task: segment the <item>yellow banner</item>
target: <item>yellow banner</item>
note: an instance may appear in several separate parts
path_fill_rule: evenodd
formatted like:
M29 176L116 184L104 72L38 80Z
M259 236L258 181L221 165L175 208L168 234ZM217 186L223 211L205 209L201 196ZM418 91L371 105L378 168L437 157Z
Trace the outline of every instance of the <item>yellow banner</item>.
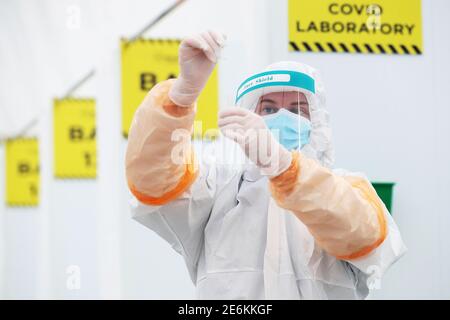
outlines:
M150 89L157 83L170 78L175 78L179 75L178 54L179 40L163 40L139 39L133 42L121 41L121 56L122 128L124 136L127 137L130 125L135 111ZM217 129L218 103L218 76L216 67L198 100L194 137L200 137L209 129Z
M405 54L418 55L423 53L422 35L421 0L378 0L371 2L360 0L289 0L288 8L289 32L289 51L358 53L375 54Z
M37 206L39 202L39 163L38 140L34 138L18 139L8 140L6 143L6 202L8 206Z
M54 99L54 173L57 178L96 178L96 134L95 111L95 99Z

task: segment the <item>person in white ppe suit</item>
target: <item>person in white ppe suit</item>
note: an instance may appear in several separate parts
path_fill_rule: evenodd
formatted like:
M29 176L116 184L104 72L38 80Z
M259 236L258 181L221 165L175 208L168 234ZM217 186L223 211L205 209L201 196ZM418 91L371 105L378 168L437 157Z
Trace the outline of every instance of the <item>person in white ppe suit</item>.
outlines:
M238 89L236 102L240 107L225 108L219 115L219 126L226 137L236 142L255 166L224 166L202 162L196 155L190 139L176 140L171 135L177 130L192 131L197 99L215 66L225 42L224 36L214 32L206 32L183 40L179 50L180 74L178 78L158 83L147 95L135 114L130 131L126 160L127 181L134 198L131 202L133 218L163 237L184 258L199 299L364 299L372 288L377 288L381 276L406 250L396 225L372 186L363 175L330 169L333 162L328 116L324 108L324 91L316 71L311 67L293 62L277 62L262 73L249 77ZM182 145L185 162L174 161L174 151ZM264 147L268 150L263 156L252 150ZM259 134L248 135L253 130Z

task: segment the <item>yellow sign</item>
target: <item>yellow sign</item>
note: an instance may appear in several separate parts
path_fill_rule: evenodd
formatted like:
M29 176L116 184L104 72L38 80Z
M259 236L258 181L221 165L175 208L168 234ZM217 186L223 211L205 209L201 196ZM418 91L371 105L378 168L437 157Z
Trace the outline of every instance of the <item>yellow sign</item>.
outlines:
M39 163L38 140L34 138L30 138L28 139L18 139L8 140L6 143L6 202L8 206L37 206L39 201Z
M54 172L56 177L61 178L96 178L96 136L95 113L95 99L72 99L54 99Z
M289 51L362 53L373 54L407 54L418 55L423 53L422 37L421 0L377 0L373 1L357 0L289 0Z
M122 128L124 136L128 136L128 133L134 113L150 89L157 83L170 78L175 78L179 75L178 54L179 40L161 40L139 39L131 42L122 39L121 46L121 65L122 97ZM213 71L208 82L199 98L198 103L194 136L197 137L209 129L217 129L218 103L218 77L217 68Z

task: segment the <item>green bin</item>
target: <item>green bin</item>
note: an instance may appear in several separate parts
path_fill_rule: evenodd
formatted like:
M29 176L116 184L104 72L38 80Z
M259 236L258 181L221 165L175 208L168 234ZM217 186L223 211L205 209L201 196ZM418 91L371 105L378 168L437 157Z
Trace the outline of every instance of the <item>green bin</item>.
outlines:
M393 188L395 184L396 183L388 182L371 182L378 195L384 203L389 212L391 213L393 194Z

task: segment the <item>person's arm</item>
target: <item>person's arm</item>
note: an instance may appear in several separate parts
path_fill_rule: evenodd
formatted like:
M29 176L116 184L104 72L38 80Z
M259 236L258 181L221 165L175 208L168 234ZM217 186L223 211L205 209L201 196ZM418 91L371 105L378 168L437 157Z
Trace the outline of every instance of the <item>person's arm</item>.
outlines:
M388 233L388 229L383 205L373 188L367 180L357 177L343 177L322 166L315 161L304 156L299 152L293 152L293 159L289 168L281 174L271 179L270 184L272 195L280 206L293 212L307 227L317 242L325 251L341 260L351 260L361 258L369 254L383 243Z
M190 134L194 120L195 112L194 104L187 107L181 107L177 105L168 97L168 93L175 80L167 80L155 86L147 95L137 110L130 130L128 146L126 156L126 174L129 187L134 196L142 203L152 205L161 205L177 198L192 184L196 177L197 171L193 152L189 152L191 148ZM185 139L173 139L172 135L177 129L185 132ZM181 154L174 154L173 150L184 150L183 159L173 159Z
M346 177L340 176L311 159L303 156L301 152L290 152L277 142L267 127L262 117L248 110L240 108L230 108L219 113L219 125L224 135L238 143L252 162L259 166L263 175L267 175L270 179L270 187L272 195L279 206L294 213L307 227L319 245L328 253L342 260L359 258L368 254L380 245L387 236L387 225L382 203L375 191L368 181L364 179L350 176Z
M228 183L231 177L208 166L197 164L191 143L191 133L195 112L195 102L213 69L221 48L214 41L224 40L216 33L208 32L185 39L181 44L179 52L180 68L180 75L177 79L165 81L155 86L147 95L135 113L130 131L126 159L126 174L130 191L134 196L131 200L131 211L133 219L154 231L171 245L184 258L193 282L196 282L198 259L203 246L203 233L213 206L218 182Z
M195 180L197 172L190 139L195 113L195 102L200 94L214 68L225 40L223 36L214 32L206 32L201 34L189 37L181 42L179 52L180 75L177 79L165 81L155 86L147 95L135 113L130 130L128 146L126 156L126 174L129 187L134 196L143 203L151 205L160 205L165 204L179 197Z

